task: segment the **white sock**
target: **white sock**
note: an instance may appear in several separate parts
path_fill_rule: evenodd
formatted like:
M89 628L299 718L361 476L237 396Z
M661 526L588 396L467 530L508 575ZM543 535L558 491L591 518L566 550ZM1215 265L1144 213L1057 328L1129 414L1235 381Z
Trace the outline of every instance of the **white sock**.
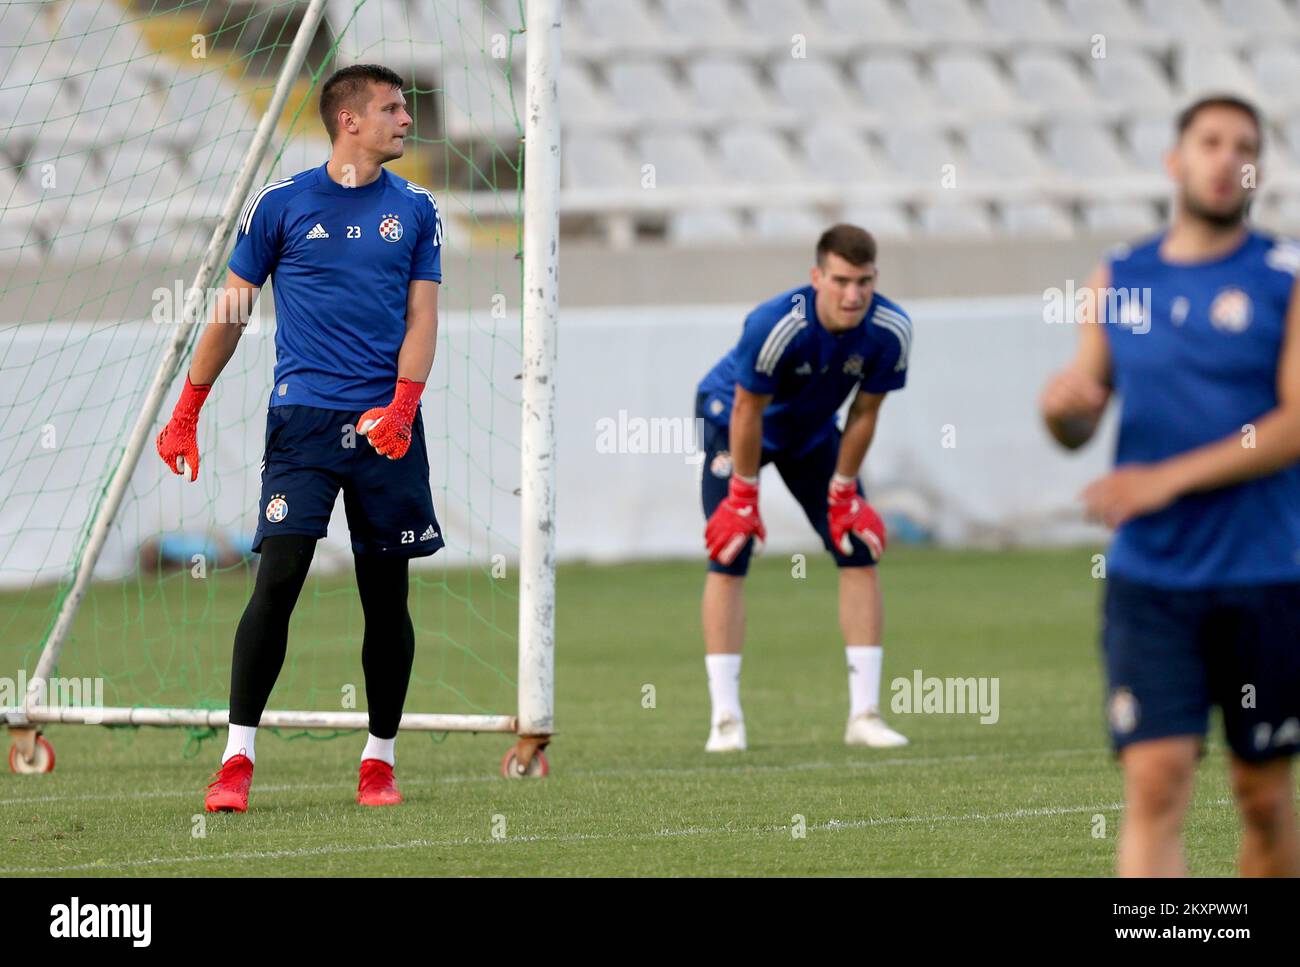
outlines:
M395 744L396 738L382 739L368 733L368 739L361 756L361 760L370 759L380 759L391 766L395 766Z
M742 655L738 654L705 654L708 684L712 707L711 724L715 724L728 715L743 721L739 696L739 686Z
M849 673L850 719L865 712L877 710L881 677L883 650L882 646L846 646L846 654Z
M232 724L229 727L227 744L222 759L223 764L235 755L244 754L255 764L254 746L257 726L250 727Z

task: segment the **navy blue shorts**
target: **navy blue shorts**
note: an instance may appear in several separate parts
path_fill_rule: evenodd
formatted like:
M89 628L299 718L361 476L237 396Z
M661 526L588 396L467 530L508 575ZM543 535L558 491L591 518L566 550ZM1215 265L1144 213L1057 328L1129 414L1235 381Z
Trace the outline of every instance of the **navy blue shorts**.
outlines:
M446 545L435 515L429 480L430 472L421 413L416 413L410 447L403 457L393 461L378 453L354 428L361 411L324 409L300 405L283 405L269 408L262 466L262 487L253 552L260 552L263 538L287 533L324 538L340 488L343 494L353 553L409 558L431 555Z
M760 466L773 462L789 490L801 505L810 523L839 567L873 566L874 562L865 545L852 537L853 554L845 556L832 544L829 531L827 495L838 457L840 432L833 429L809 450L795 457L764 450ZM732 468L728 429L703 419L703 461L701 465L701 497L706 522L727 495ZM746 575L752 554L753 542L751 538L729 567L710 559L708 570L723 574ZM703 396L697 399L697 417L703 417ZM864 493L860 480L857 491Z
M1108 680L1107 717L1115 749L1145 740L1184 735L1206 736L1210 706L1218 704L1222 712L1228 745L1241 760L1263 761L1300 752L1300 583L1170 591L1110 575L1106 583L1102 640Z

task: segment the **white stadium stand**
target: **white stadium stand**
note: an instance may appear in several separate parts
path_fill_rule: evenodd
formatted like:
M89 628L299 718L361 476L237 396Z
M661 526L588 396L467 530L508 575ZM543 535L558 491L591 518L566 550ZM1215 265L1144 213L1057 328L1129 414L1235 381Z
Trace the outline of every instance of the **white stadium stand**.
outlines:
M1168 192L1160 165L1177 109L1199 94L1218 90L1258 100L1270 123L1260 210L1289 220L1300 206L1300 7L1295 0L572 0L566 5L561 107L565 142L561 210L586 217L565 225L627 245L643 221L674 243L777 237L800 228L786 212L871 214L881 234L968 237L988 231L1055 238L1152 223ZM257 108L218 70L198 70L146 54L147 40L119 7L96 0L57 0L39 7L15 4L0 11L0 55L0 160L31 201L6 211L5 235L50 240L63 210L23 165L51 159L108 180L94 188L118 202L148 190L140 177L120 179L111 170L143 159L172 190L161 217L166 225L215 214L220 170L245 146ZM472 57L446 38L467 32L486 42L517 31L518 3L493 0L480 16L466 18L458 0L373 0L361 6L340 50L342 60L383 60L432 91L444 136L466 157L512 137L522 85L523 35L514 35L509 57ZM327 149L322 140L291 143L275 174L316 163ZM353 0L330 0L327 19L341 28L355 14ZM119 162L104 153L118 141L133 145ZM643 188L645 165L654 165L656 193ZM483 197L467 206L483 211L500 200Z

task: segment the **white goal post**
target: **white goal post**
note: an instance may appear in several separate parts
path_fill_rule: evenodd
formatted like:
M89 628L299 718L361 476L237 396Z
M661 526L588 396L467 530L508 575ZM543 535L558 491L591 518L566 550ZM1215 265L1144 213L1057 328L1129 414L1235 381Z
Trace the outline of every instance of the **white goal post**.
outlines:
M555 561L555 375L558 278L560 139L558 100L562 0L526 0L524 30L526 87L524 116L522 405L517 714L403 714L402 730L514 733L520 738L502 765L507 775L540 775L534 757L549 742L554 725ZM76 558L73 578L33 672L23 701L17 706L0 706L0 722L8 726L20 762L33 763L41 724L48 723L153 726L227 727L229 711L221 708L61 707L45 704L44 697L137 464L150 438L167 390L178 374L203 310L204 298L222 269L238 215L253 184L325 10L327 0L310 0L280 71L271 99L222 206L222 214L186 296L181 324L176 327ZM362 730L369 724L366 712L266 710L261 726Z

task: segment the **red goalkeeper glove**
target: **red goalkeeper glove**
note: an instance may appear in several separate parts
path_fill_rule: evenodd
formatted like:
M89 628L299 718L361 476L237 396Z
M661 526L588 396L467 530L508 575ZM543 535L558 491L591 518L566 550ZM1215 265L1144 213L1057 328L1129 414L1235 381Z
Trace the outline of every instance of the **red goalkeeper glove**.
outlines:
M211 384L196 386L191 383L187 373L184 387L170 420L156 438L156 447L161 458L175 474L182 475L189 469L191 483L196 479L200 460L196 436L199 412L212 388Z
M757 477L748 480L733 472L730 482L728 495L717 507L707 522L705 537L710 558L724 565L730 565L741 552L745 544L752 536L755 540L755 552L759 551L766 537L766 531L759 515Z
M393 401L386 407L373 408L365 412L357 422L357 432L366 437L377 451L390 459L399 459L405 455L410 445L413 422L425 383L412 381L404 377L398 379Z
M837 473L833 476L828 492L828 519L832 543L846 556L853 554L851 537L857 537L867 548L873 561L878 561L883 554L886 544L886 533L884 523L876 512L858 492L856 478L844 477Z

